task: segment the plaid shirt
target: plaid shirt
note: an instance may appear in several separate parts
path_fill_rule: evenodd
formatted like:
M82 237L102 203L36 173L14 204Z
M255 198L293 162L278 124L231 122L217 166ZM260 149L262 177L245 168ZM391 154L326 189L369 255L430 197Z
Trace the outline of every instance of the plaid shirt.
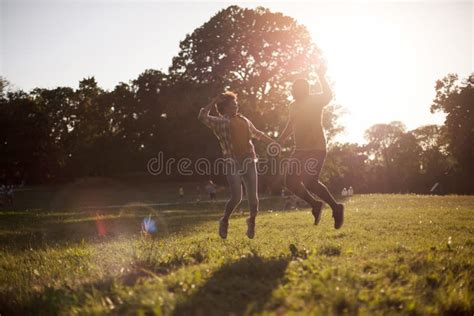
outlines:
M199 114L198 119L212 130L218 139L221 147L224 158L236 158L234 154L233 147L230 134L230 122L232 117L226 116L216 117L218 116L212 116L207 113L202 108ZM265 134L258 130L253 124L253 123L244 116L240 114L235 114L244 119L247 123L249 128L250 136L254 138L259 139ZM253 144L250 141L251 149L250 155L251 153L252 158L256 159L256 156Z

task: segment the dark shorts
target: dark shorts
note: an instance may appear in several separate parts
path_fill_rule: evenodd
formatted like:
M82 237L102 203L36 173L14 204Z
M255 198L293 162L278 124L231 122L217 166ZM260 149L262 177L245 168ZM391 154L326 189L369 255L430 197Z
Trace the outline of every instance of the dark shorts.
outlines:
M322 170L326 156L326 151L320 150L295 150L290 158L297 162L298 167L300 168L299 173L299 176L312 179L316 178L318 179ZM294 172L294 170L288 170L287 176L298 176L298 174ZM292 171L292 173L288 172Z

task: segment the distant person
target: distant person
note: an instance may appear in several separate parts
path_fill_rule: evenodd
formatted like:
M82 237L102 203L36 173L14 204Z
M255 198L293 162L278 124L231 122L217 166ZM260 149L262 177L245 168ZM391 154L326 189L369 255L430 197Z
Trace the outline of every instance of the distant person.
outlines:
M179 195L180 199L183 199L184 197L184 189L181 185L178 190Z
M341 192L341 196L344 197L348 196L348 192L346 188L344 187L342 191Z
M222 150L223 155L227 160L225 171L230 190L231 196L230 200L226 204L224 215L219 221L219 234L224 240L227 236L229 218L236 207L240 204L242 197L242 182L244 183L246 190L250 211L250 215L247 219L247 238L253 238L255 234L255 221L258 210L258 206L256 156L252 140L254 138L268 142L275 142L269 137L255 127L252 122L238 112L237 94L229 91L220 95L215 98L205 107L201 109L198 118L202 122L212 130L218 139ZM210 110L217 105L218 116L214 116L210 115Z
M344 211L344 205L337 202L324 184L318 180L326 155L326 141L322 125L322 112L324 107L329 103L332 98L332 93L325 76L326 71L325 66L320 66L318 70L322 93L311 95L309 82L304 79L298 79L293 83L292 90L292 94L295 101L290 104L289 111L289 119L286 126L279 139L279 143L283 143L290 135L294 136L295 145L295 149L292 155L292 159L297 159L302 167L300 174L291 173L287 173L286 178L286 184L289 190L309 204L312 208L312 212L316 225L320 221L323 203L315 199L314 194L331 206L334 220L334 226L337 230L343 225ZM311 170L312 175L304 168L305 164L309 159L316 159L318 163L315 170Z
M350 186L348 190L348 196L351 196L349 197L353 196L354 192L354 190L352 186Z
M209 180L205 188L210 200L212 201L216 200L216 196L217 188L216 184L214 184L212 180Z

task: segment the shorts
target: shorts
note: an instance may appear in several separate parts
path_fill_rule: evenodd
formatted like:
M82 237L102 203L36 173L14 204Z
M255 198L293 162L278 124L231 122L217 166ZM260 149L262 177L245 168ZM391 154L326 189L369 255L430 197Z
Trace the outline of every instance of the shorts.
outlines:
M315 178L313 177L319 178L321 171L323 167L326 156L326 151L320 150L295 150L291 156L290 161L296 162L295 166L298 165L299 169L300 175L306 177ZM295 172L295 170L288 170L287 173L291 171L291 172Z

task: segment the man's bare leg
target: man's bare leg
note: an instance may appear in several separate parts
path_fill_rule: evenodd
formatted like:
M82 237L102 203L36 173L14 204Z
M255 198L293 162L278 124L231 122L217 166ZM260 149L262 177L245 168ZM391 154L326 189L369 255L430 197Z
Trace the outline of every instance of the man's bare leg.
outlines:
M315 225L319 224L321 218L321 214L323 203L314 198L314 197L306 188L303 183L303 177L298 175L287 175L286 180L286 185L289 190L298 197L307 202L312 208L312 213L315 219L314 223Z

